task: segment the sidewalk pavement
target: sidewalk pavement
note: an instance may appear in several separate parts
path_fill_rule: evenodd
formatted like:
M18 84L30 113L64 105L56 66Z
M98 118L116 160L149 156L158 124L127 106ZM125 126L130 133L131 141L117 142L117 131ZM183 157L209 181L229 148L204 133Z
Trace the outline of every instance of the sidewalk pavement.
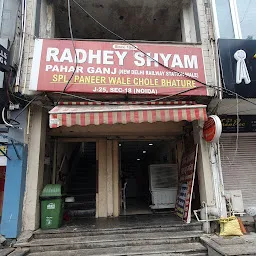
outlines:
M208 252L209 256L238 256L242 255L251 256L255 256L256 254L256 233L252 232L250 232L250 233L240 237L222 237L215 235L205 235L201 237L201 242L208 248Z

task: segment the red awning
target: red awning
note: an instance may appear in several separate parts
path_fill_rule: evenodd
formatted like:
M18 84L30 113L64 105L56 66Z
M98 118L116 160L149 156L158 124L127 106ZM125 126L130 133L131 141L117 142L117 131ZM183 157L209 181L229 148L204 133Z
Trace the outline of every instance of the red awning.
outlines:
M84 103L79 103L68 103L54 107L49 113L50 115L50 128L57 128L63 126L70 127L75 125L84 126L90 125L113 124L142 123L146 122L150 123L159 122L165 122L172 121L177 122L185 120L190 122L196 120L207 120L206 105L200 105L189 102L191 105L184 104L180 105L176 102L155 103L139 104L132 102L132 104L123 104L119 105L119 103L111 104Z

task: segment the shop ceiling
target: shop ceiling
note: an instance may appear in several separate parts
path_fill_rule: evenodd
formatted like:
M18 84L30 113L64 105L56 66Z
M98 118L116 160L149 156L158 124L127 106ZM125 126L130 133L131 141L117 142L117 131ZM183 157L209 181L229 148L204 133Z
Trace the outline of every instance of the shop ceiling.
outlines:
M145 158L147 156L162 149L163 148L165 144L170 143L170 141L149 141L151 140L145 141L140 141L136 140L138 141L123 141L119 143L119 146L121 150L122 155L122 159L127 160L141 160Z
M182 6L181 0L112 0L75 0L80 4L99 21L104 25L119 35L126 39L135 40L170 41L180 40L180 36L181 32L180 27L180 14ZM86 14L71 0L71 7L73 34L75 38L92 39L118 39L97 24ZM70 37L68 22L67 1L59 0L54 1L55 6L56 30L59 32L57 36L66 38Z

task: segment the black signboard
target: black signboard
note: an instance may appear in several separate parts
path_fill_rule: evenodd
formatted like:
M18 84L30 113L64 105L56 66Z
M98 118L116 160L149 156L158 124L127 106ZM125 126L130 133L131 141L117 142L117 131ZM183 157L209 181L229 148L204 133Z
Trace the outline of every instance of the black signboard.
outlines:
M238 123L237 120L237 116L222 116L220 117L222 124L222 132L225 133L236 133L237 131L237 122L239 125L239 133L248 132L256 132L256 116L239 116Z
M0 44L0 71L6 72L4 71L9 71L10 67L9 58L9 51L4 47Z
M224 88L228 89L247 98L256 98L256 40L225 39L218 39L218 45L220 58L220 62L222 77ZM224 93L224 97L228 98L232 97L231 94Z

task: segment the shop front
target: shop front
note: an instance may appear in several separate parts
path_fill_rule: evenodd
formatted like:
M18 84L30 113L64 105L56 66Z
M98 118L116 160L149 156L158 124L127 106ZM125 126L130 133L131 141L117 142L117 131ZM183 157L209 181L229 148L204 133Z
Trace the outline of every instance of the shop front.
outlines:
M255 171L256 163L254 155L256 142L256 118L254 115L246 116L241 115L238 119L237 116L222 116L223 130L223 134L220 140L221 161L223 172L223 176L225 191L229 191L240 190L242 198L243 205L246 210L249 207L255 207L256 203L255 197L256 189L255 187L256 177Z
M203 121L207 120L206 106L197 104L187 105L192 102L159 102L160 104L137 105L130 103L119 102L114 105L101 105L78 102L60 105L51 110L49 120L51 129L50 134L59 144L58 149L55 154L59 160L58 164L60 173L56 168L53 182L60 181L58 177L66 177L65 181L70 180L69 184L63 182L69 197L74 197L74 202L67 204L68 213L72 216L92 216L101 217L137 214L150 214L154 211L165 209L170 210L175 208L178 185L178 172L184 147L183 136L192 136L184 130L192 131L192 122L199 120ZM65 165L71 166L71 170L64 170L62 160Z
M33 141L45 150L33 158L34 152L30 148L30 156L28 166L33 166L36 158L39 166L46 153L49 159L47 177L41 165L37 178L44 177L39 186L35 186L36 194L31 194L27 188L27 202L35 201L45 182L62 184L67 198L65 205L65 218L82 217L117 217L121 215L150 214L163 211L172 212L177 211L177 203L181 197L186 199L179 210L186 212L186 222L190 221L192 209L199 209L202 201L211 206L214 205L211 170L207 142L202 139L202 127L207 118L208 89L204 86L205 80L202 47L193 45L177 45L138 43L133 47L124 43L117 42L75 41L75 50L70 40L50 40L41 39L36 40L30 85L30 90L46 92L56 102L54 107L48 107L49 113L34 107L30 135ZM39 205L30 205L38 217L34 217L25 201L24 210L24 229L34 230L38 225L39 215ZM183 171L190 170L192 175L182 182L187 184L186 191L188 198L180 196L181 192L179 174L184 158L188 158L191 148L193 153ZM27 184L36 177L29 167Z
M256 93L255 89L256 81L255 72L256 68L255 55L255 40L229 39L219 39L218 44L218 48L220 57L221 73L223 84L228 91L223 94L223 99L218 106L218 112L221 116L223 127L223 133L220 139L221 162L225 192L227 194L234 193L239 211L243 212L250 207L255 207L256 201L254 196L256 191L255 186L256 179L255 170L256 165L254 156L256 139L255 134L256 129L255 106L254 108Z

